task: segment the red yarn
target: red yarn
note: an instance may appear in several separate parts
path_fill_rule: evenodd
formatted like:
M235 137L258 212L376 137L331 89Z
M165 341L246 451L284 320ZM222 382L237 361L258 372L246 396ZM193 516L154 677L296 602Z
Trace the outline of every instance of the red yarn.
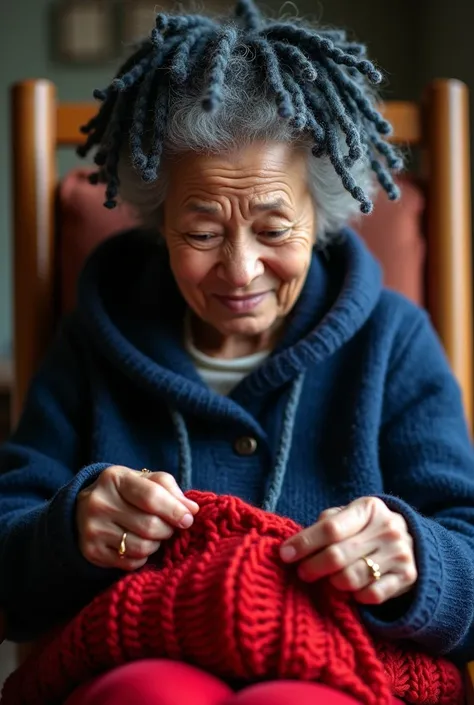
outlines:
M279 545L301 528L291 521L249 506L237 498L193 491L187 494L201 506L192 529L179 533L163 544L160 564L129 575L98 596L37 654L29 659L7 680L3 693L3 705L51 705L62 702L73 689L96 674L135 659L162 657L191 663L222 678L249 681L284 678L319 681L348 693L367 705L389 705L392 694L410 703L446 705L462 704L463 694L461 674L448 660L434 658L390 643L375 644L358 618L357 610L348 597L323 581L312 585L301 583L292 567L285 566L279 558Z

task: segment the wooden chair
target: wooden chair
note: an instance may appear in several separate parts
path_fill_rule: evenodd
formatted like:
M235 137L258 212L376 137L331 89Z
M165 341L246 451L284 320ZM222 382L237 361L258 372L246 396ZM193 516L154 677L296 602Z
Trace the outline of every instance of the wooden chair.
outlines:
M468 90L464 84L453 80L440 80L429 85L420 104L401 102L387 103L385 111L394 126L394 139L401 144L420 149L423 163L421 176L426 190L427 204L425 233L428 253L426 276L426 304L463 391L466 414L472 429L474 423L472 294L468 100ZM17 418L30 380L49 342L56 322L55 289L57 260L55 206L58 177L56 162L56 147L77 145L82 139L78 129L95 111L95 105L58 103L54 85L46 79L18 83L12 89L12 120L14 227L13 234L14 270L14 364L13 421Z
M472 429L474 424L473 373L473 311L472 298L468 91L465 85L455 80L438 80L428 86L420 103L390 102L384 106L385 114L394 126L394 141L419 151L421 167L419 177L426 195L425 234L427 246L425 303L446 350L449 361L462 389L467 419ZM14 270L14 382L12 418L17 420L30 380L50 341L58 316L56 294L58 260L56 210L58 176L55 150L60 146L74 146L83 140L78 128L95 112L95 105L58 103L54 84L46 80L32 80L16 84L12 90L12 127L14 223L13 234Z

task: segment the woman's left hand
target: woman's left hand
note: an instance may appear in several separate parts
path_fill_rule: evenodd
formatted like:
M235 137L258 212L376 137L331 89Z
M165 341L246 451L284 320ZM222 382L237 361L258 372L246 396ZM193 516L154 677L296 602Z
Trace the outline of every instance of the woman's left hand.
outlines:
M304 582L313 582L325 577L339 590L352 592L359 603L368 604L380 604L408 592L416 583L418 576L414 552L414 544L403 516L390 510L381 499L374 497L361 497L345 507L327 509L321 514L317 522L286 541L281 548L281 559L288 563L298 563L298 574ZM365 559L370 559L379 566L381 577L377 580Z

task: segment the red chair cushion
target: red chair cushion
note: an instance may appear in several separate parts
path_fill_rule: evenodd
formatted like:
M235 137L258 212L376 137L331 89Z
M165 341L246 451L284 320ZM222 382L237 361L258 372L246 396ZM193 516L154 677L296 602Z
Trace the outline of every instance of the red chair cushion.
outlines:
M397 202L390 202L384 193L380 193L376 201L373 213L367 217L362 216L354 225L365 241L372 252L382 264L384 272L384 282L386 286L403 294L422 307L425 303L425 287L424 276L426 260L426 244L423 232L423 217L425 206L425 197L419 185L408 175L397 180L403 197Z
M64 313L71 310L75 304L76 285L79 274L87 256L101 241L120 231L137 225L139 220L131 207L121 203L112 211L103 206L105 199L105 189L103 185L92 186L88 180L91 169L79 168L70 171L60 183L58 195L59 282L60 300L60 311Z

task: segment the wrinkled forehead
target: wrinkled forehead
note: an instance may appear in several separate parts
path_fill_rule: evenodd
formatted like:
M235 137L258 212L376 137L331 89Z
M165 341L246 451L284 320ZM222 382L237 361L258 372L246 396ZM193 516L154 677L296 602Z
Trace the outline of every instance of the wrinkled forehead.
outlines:
M248 202L249 207L262 210L270 208L284 207L308 193L308 180L307 157L303 150L286 143L258 143L246 147L217 154L187 153L169 160L166 171L168 175L168 199L177 200L188 208L203 212L219 207L206 202L222 198L239 198Z

